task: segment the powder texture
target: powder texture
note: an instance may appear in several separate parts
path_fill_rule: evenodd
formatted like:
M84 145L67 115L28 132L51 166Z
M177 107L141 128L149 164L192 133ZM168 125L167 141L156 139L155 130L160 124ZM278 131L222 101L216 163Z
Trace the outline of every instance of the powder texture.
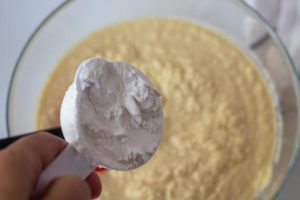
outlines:
M95 166L99 165L109 168L124 170L135 168L142 165L152 157L160 142L163 124L163 115L158 92L154 88L151 82L139 71L129 64L120 62L111 62L98 58L91 58L81 63L80 67L77 71L74 81L68 90L64 98L61 110L61 124L65 138Z
M82 60L95 55L112 60L121 60L137 66L141 71L147 75L162 94L162 100L164 112L164 132L162 141L156 154L146 165L126 173L113 170L100 173L103 189L100 199L107 200L252 200L269 182L272 177L272 161L276 138L275 129L275 116L268 90L256 69L255 64L238 48L224 37L206 28L187 21L171 19L148 18L135 20L111 26L93 33L69 51L57 65L53 74L50 78L42 99L38 121L39 128L47 128L59 125L59 109L64 91L72 81L77 67Z

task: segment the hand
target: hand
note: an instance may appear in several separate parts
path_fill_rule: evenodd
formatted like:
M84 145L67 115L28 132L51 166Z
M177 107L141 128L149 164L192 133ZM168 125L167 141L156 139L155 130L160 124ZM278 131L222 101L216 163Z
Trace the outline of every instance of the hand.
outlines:
M36 183L41 173L56 157L67 145L66 141L59 138L48 133L39 133L23 138L12 144L0 152L0 200L28 200L30 199ZM101 192L101 184L96 172L93 172L85 181L75 176L68 176L60 177L52 181L44 193L42 197L43 200L66 200L64 199L81 200L95 198L99 196Z

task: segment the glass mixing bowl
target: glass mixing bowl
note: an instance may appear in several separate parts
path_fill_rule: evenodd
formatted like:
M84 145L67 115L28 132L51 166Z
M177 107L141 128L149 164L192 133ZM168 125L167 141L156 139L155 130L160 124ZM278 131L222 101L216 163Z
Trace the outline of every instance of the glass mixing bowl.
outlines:
M112 1L96 0L88 1L67 1L60 6L47 17L30 38L24 48L17 62L11 81L7 102L7 127L9 135L16 135L35 130L36 115L41 93L47 80L60 58L79 41L100 28L119 22L135 18L149 16L172 17L187 19L208 26L224 35L243 49L257 64L259 70L264 74L273 95L273 101L277 114L277 146L274 158L274 173L270 184L258 195L257 199L271 199L276 197L282 187L295 163L299 145L299 91L296 73L292 62L287 52L275 31L262 17L242 1L232 0L147 0L140 1L134 0L116 0ZM253 37L255 32L248 31L247 24L253 24L262 34L257 38Z

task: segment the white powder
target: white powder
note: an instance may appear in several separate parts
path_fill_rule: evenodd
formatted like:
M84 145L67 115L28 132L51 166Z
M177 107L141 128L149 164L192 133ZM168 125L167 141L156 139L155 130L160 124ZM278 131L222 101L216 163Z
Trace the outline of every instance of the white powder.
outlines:
M150 159L156 150L160 142L163 126L163 115L159 95L150 81L139 71L129 64L120 62L111 62L98 58L91 58L81 63L75 77L74 81L66 93L62 104L61 113L61 124L65 139L75 147L94 166L98 165L113 169L118 169L123 170L135 168L142 165Z

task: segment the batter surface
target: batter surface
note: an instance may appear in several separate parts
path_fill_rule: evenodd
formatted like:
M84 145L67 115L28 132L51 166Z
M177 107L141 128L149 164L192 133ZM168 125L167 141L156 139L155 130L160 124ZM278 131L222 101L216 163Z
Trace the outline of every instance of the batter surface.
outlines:
M165 122L163 141L154 157L144 166L135 170L126 172L107 171L100 174L103 186L102 200L164 200L188 199L219 200L250 200L268 183L272 174L272 160L275 141L275 117L271 101L266 87L254 65L238 48L218 34L204 27L185 21L166 19L149 18L132 21L115 25L101 30L89 36L68 52L57 65L45 88L41 99L37 122L38 129L59 126L59 114L60 106L64 93L74 78L74 73L80 62L89 57L96 56L111 60L121 60L135 65L151 79L162 94L165 118Z

